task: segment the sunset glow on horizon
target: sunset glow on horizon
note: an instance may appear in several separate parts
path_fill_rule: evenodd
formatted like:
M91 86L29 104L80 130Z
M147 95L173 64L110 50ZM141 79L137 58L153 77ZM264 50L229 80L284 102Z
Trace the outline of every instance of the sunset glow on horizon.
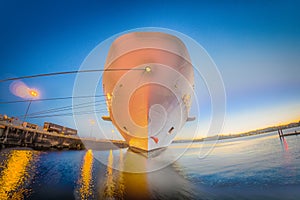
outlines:
M39 74L78 70L87 57L95 47L108 38L116 34L139 27L162 27L180 32L190 37L202 46L207 52L217 67L223 80L226 94L226 116L223 123L223 130L216 134L234 134L296 121L300 118L300 81L299 77L300 49L299 3L277 2L230 2L226 3L208 2L147 2L130 4L117 4L112 7L108 2L91 2L88 9L83 9L81 3L71 5L66 2L61 2L59 6L45 5L40 2L36 2L34 8L30 4L22 3L22 10L19 5L8 1L2 4L4 9L0 13L3 24L0 50L1 68L0 80L16 77ZM96 121L93 127L93 136L99 138L105 138L104 132L111 137L112 124L106 121L101 130L97 125L102 116L108 116L101 84L95 91L97 103L92 103L77 107L72 110L72 98L49 101L33 101L27 117L28 121L42 126L45 121L61 124L67 127L77 128L74 122L73 113L79 113L85 116L86 120L81 122L86 131L82 134L89 137L91 128L90 118ZM1 114L19 117L24 115L29 100L34 97L30 93L29 89L37 91L39 100L43 98L51 98L72 97L76 75L70 74L66 75L30 78L14 82L10 81L0 83L1 92L0 101ZM200 115L195 117L199 120L199 128L197 137L201 137L209 128L213 106L210 101L209 91L207 91L205 79L199 89ZM185 131L188 137L192 137L193 133L188 132L195 126L192 121L185 124ZM113 135L115 139L123 139L117 130ZM105 61L106 55L101 55L97 58ZM48 113L35 116L31 113ZM97 77L101 83L101 71ZM88 80L85 87L91 87ZM12 104L15 101L26 101ZM57 109L53 113L51 109Z

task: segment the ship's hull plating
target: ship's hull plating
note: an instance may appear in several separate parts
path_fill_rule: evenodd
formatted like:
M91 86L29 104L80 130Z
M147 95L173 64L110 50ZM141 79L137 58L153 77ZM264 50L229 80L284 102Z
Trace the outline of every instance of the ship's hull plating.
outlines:
M110 49L106 62L105 69L111 69L104 72L103 77L103 89L106 96L106 102L111 121L131 147L147 151L157 149L168 146L170 144L187 120L190 108L193 89L194 79L193 68L190 63L190 59L185 46L178 38L164 33L150 32L142 32L137 33L130 33L122 36L115 40Z

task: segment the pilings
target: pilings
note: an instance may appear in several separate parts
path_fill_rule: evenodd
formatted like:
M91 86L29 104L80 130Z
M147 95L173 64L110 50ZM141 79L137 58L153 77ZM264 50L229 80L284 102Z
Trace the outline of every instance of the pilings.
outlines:
M17 146L22 147L27 147L39 150L63 150L61 149L69 150L67 149L74 150L80 150L85 149L85 143L88 149L92 142L94 149L101 148L101 150L105 148L105 149L109 147L124 148L128 146L126 142L120 141L112 141L84 139L80 138L77 136L70 136L53 133L50 133L38 130L32 129L27 128L10 124L0 124L0 149L8 147L13 147Z
M278 130L278 134L280 139L283 137L284 137L282 129L279 128Z
M65 149L63 148L70 149L84 149L84 145L79 138L69 137L65 137L65 136L52 133L47 133L40 131L12 125L2 125L0 128L0 147L2 148L19 146L20 147L29 147L35 149L41 150L54 149Z
M287 133L283 134L283 132L281 128L278 129L278 134L280 139L284 138L285 136L289 136L296 135L300 134L300 132L294 131L296 132Z

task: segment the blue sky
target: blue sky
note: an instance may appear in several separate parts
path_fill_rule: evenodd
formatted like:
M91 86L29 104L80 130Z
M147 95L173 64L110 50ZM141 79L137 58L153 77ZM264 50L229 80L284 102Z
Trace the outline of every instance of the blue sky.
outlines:
M183 33L193 38L205 48L216 64L223 78L226 90L227 100L227 112L223 132L227 133L243 131L286 122L300 118L300 25L299 2L295 1L134 1L130 3L123 1L32 1L0 1L0 50L1 70L0 79L17 76L62 71L77 70L91 50L102 41L117 33L139 27L160 27L172 29ZM75 75L30 79L24 81L28 86L38 88L41 92L41 98L63 97L72 95L73 86ZM66 105L71 105L71 101L66 100L51 102L34 102L30 108L30 112L49 109ZM1 113L5 113L9 115L21 115L25 113L26 103L0 104ZM73 119L69 116L44 119L32 119L33 122L41 124L46 120L74 127ZM0 83L1 92L0 97L1 102L6 101L21 100L9 92L9 82Z

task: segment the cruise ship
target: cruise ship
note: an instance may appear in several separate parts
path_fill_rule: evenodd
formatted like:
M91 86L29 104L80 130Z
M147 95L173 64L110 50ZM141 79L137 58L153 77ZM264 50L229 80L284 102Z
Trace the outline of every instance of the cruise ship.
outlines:
M105 63L102 81L108 112L108 116L103 116L102 120L111 121L116 128L128 143L131 149L144 151L148 152L166 147L171 143L187 121L195 120L195 117L188 117L191 107L194 85L194 73L189 54L187 49L183 42L177 37L163 32L132 32L123 35L114 40L110 47Z

